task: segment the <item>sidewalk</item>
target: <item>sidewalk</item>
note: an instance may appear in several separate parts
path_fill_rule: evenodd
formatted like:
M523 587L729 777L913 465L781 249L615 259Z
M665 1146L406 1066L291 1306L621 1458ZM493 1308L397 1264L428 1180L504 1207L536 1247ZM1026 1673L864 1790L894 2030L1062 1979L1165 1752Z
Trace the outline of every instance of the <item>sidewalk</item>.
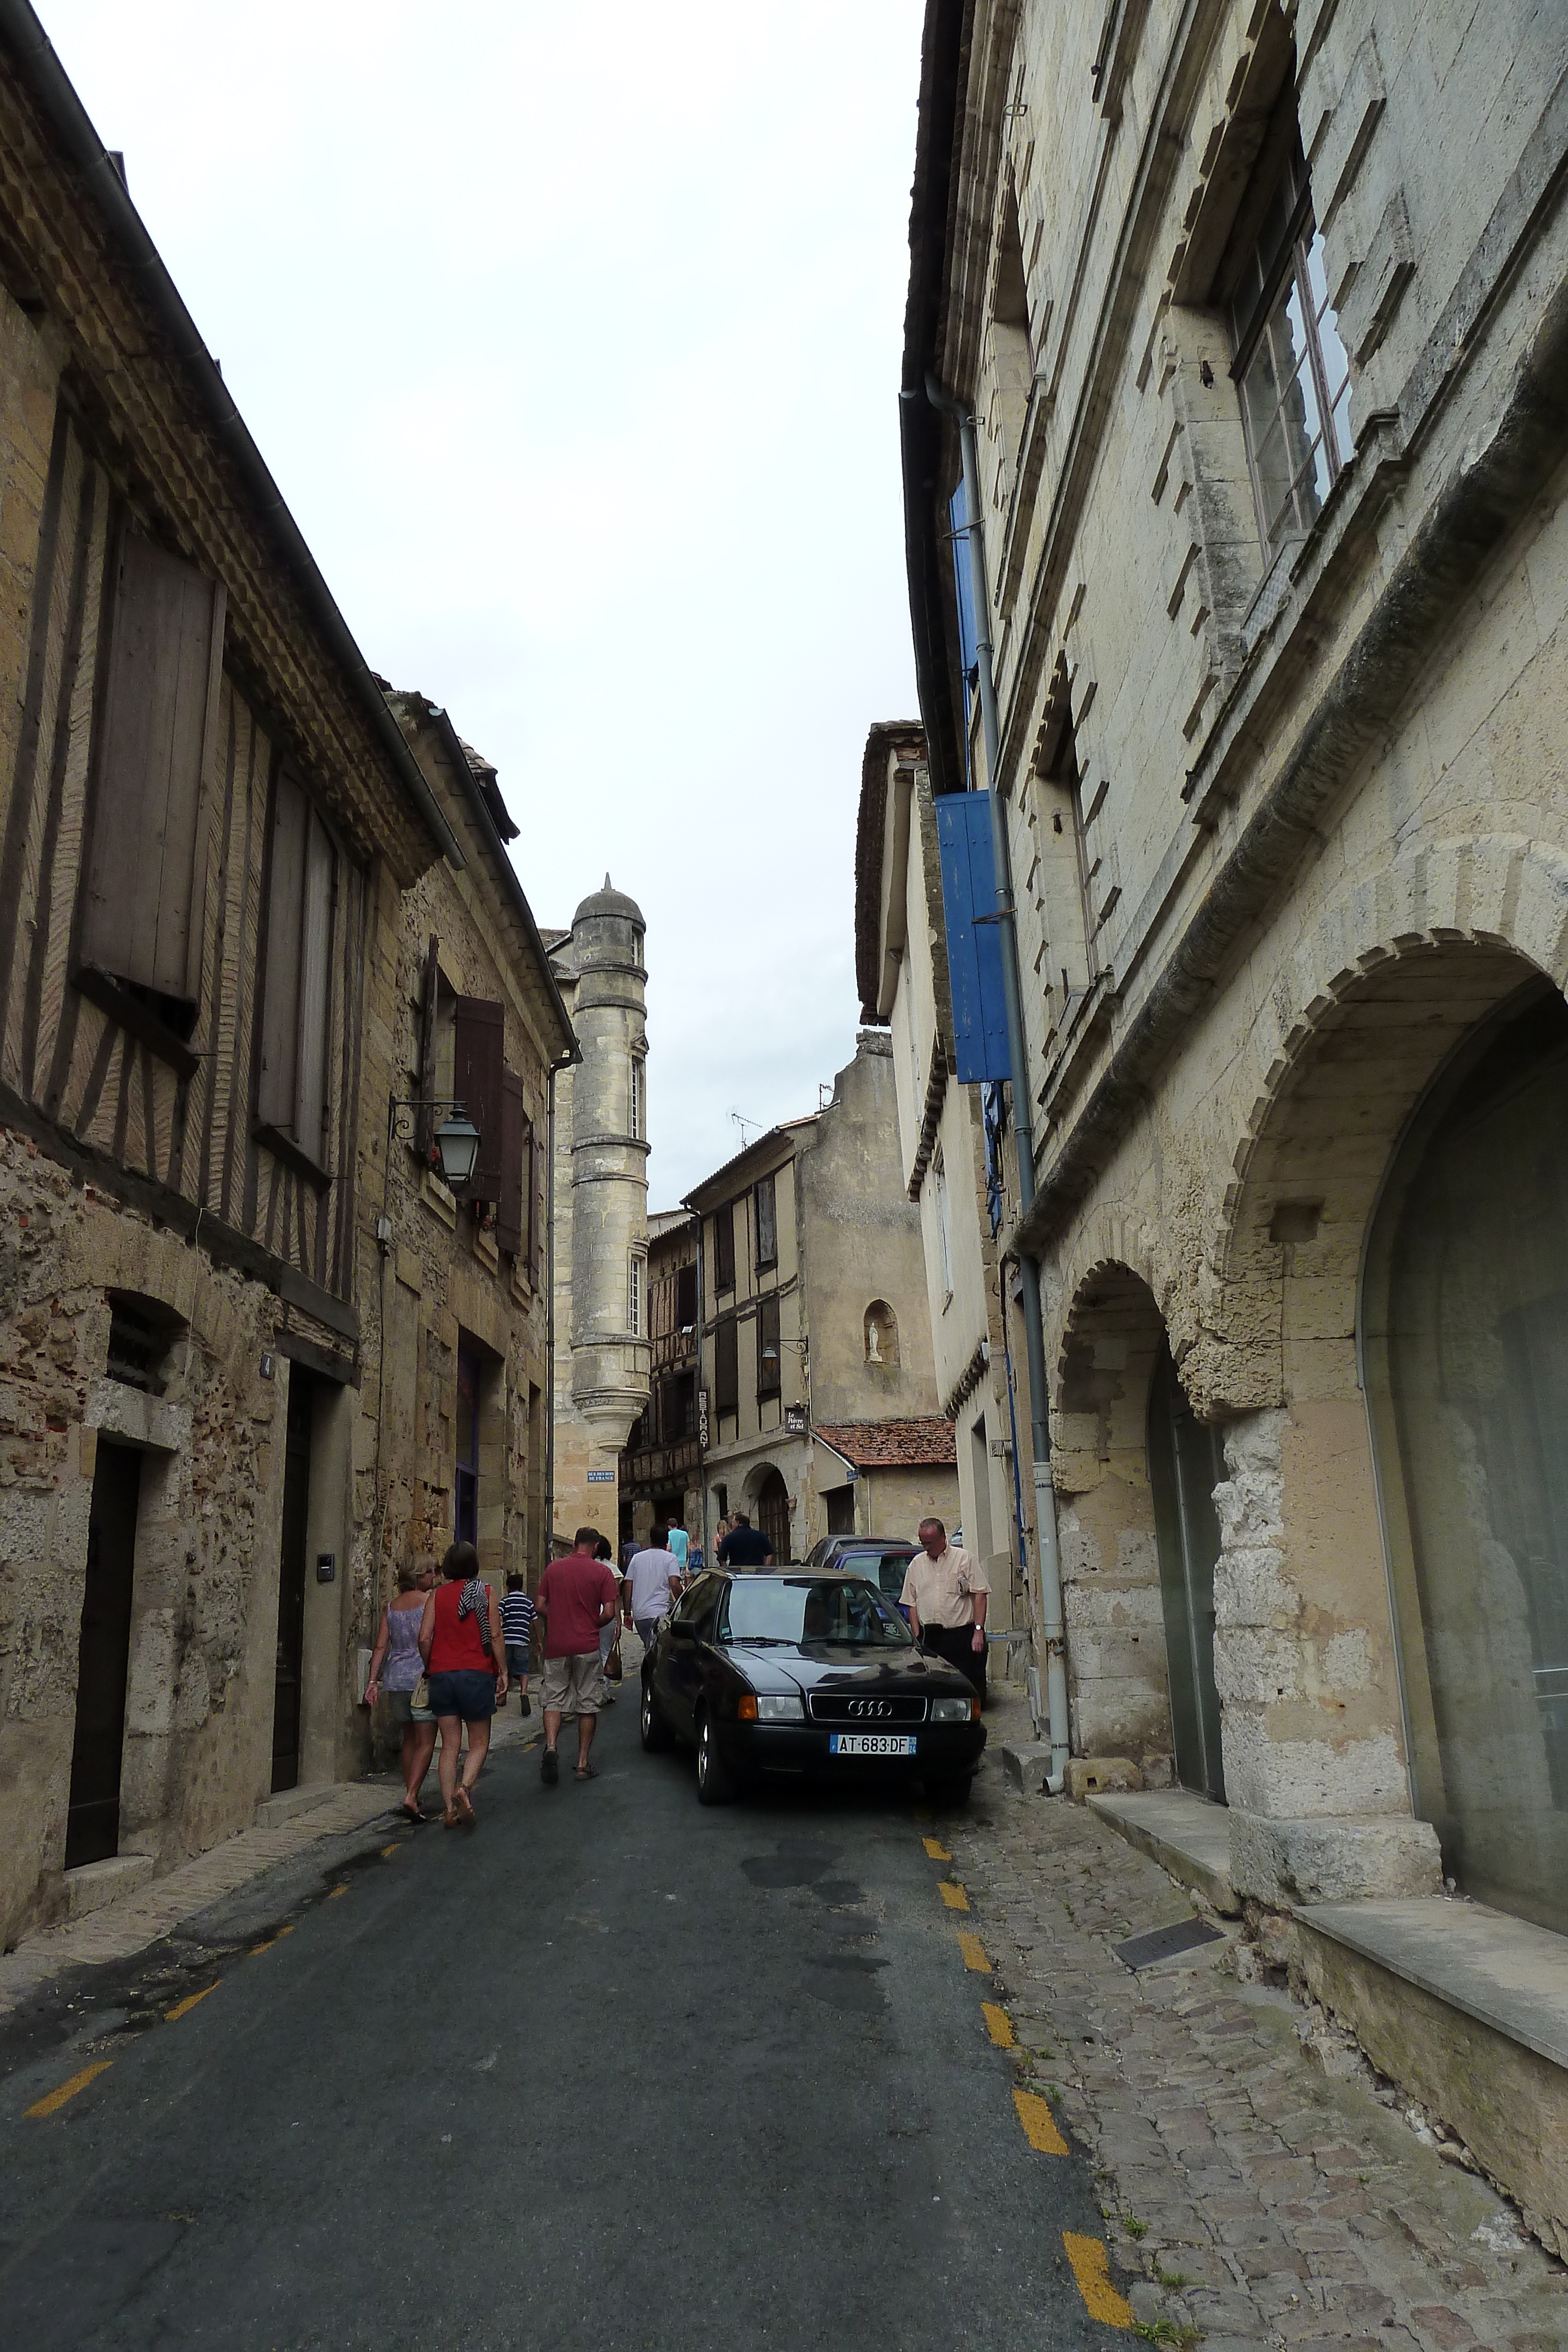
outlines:
M1230 1933L1197 1952L1134 1971L1111 1954L1119 1940L1192 1917L1187 1895L1156 1865L1067 1800L1019 1794L1003 1781L998 1748L1031 1736L1022 1702L1004 1695L988 1715L991 1748L969 1817L938 1817L1014 2023L1020 2068L1050 2094L1065 2126L1093 2156L1114 2256L1130 2276L1134 2321L1162 2342L1202 2341L1206 2352L1319 2352L1421 2347L1421 2352L1564 2352L1568 2345L1568 2273L1522 2231L1513 2209L1450 2147L1445 2158L1420 2115L1367 2071L1346 2036L1255 1974L1258 1956Z
M393 1819L402 1800L402 1780L394 1772L334 1785L316 1802L282 1825L243 1831L74 1924L45 1929L22 1940L12 1952L0 1956L0 2017L15 2010L29 1994L69 1967L116 1961L134 1956L217 1901L280 1863L292 1860L319 1843L359 1830L381 1817ZM513 1702L493 1726L492 1753L528 1739L540 1730L537 1694L531 1720L521 1719ZM434 1762L423 1792L426 1810L437 1801Z

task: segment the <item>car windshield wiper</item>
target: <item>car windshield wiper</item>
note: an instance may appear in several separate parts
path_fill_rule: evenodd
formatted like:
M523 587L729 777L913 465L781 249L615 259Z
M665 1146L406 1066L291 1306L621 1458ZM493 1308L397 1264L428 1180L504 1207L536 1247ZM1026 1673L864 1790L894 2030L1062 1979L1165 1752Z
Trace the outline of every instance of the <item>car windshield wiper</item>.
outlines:
M788 1637L737 1633L732 1631L726 1637L727 1642L733 1645L759 1646L794 1646L793 1642Z

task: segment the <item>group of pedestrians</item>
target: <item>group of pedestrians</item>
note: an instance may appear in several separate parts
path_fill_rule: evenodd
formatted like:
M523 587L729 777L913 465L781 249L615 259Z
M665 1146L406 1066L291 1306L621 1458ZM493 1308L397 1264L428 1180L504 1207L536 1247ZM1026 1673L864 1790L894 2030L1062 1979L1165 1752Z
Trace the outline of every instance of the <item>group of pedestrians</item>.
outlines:
M543 1656L541 1780L549 1788L559 1782L559 1740L563 1722L577 1722L576 1781L597 1778L591 1758L599 1712L612 1700L605 1678L624 1625L647 1647L702 1562L685 1528L655 1526L645 1547L629 1547L618 1579L609 1541L593 1527L578 1528L571 1551L548 1564L533 1601L520 1574L507 1575L506 1600L498 1604L469 1541L450 1545L438 1571L433 1559L414 1559L399 1570L397 1592L386 1606L371 1662L366 1703L384 1695L392 1722L400 1726L405 1817L424 1822L419 1795L440 1734L438 1773L444 1825L471 1827L476 1819L471 1795L488 1752L492 1717L516 1680L525 1717L531 1712L528 1678L536 1638ZM961 1667L985 1702L988 1584L983 1569L950 1543L942 1521L928 1517L918 1529L921 1550L910 1562L900 1600L921 1646ZM737 1512L717 1543L717 1559L726 1567L773 1566L771 1547L744 1512Z
M481 1579L474 1544L461 1540L449 1547L437 1575L433 1562L413 1562L399 1571L399 1591L385 1611L371 1662L365 1698L371 1706L384 1689L394 1722L402 1726L402 1754L405 1794L401 1810L413 1822L427 1819L418 1799L439 1731L438 1777L445 1826L473 1826L476 1817L471 1793L487 1756L493 1714L507 1695L508 1669L501 1610L489 1585Z

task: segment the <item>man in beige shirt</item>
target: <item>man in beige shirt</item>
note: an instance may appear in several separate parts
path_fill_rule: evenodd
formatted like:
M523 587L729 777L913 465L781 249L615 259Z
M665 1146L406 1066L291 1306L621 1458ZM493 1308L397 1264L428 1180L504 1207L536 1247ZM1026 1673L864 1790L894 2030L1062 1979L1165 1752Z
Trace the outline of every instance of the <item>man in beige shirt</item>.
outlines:
M985 1626L989 1593L988 1580L982 1567L974 1564L963 1550L950 1546L943 1522L928 1517L917 1530L922 1550L910 1562L901 1594L901 1604L909 1610L911 1629L928 1654L943 1655L967 1675L984 1705L986 1696L987 1641Z

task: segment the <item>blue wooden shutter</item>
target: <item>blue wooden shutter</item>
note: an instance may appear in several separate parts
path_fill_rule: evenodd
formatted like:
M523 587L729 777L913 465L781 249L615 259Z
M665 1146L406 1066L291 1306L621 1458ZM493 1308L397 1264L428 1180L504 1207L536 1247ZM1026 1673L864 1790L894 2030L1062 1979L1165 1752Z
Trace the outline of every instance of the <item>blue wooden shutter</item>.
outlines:
M941 795L936 802L946 942L958 1081L967 1084L1008 1079L1010 1072L999 927L996 920L997 900L989 793L976 792Z
M967 527L967 497L962 478L949 503L949 514L964 694L966 775L968 772L969 747L968 726L977 686L977 637L973 596L973 578Z

